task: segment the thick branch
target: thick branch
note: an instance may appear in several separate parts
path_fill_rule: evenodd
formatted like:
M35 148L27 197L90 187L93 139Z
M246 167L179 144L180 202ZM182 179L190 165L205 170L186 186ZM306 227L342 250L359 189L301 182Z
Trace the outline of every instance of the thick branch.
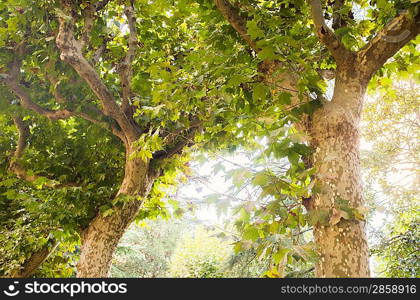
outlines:
M104 114L115 119L128 139L135 140L139 137L139 130L135 123L130 121L127 117L121 110L115 100L114 97L102 81L99 76L82 54L80 42L75 39L73 31L74 26L71 17L60 15L59 18L59 32L56 39L57 46L61 51L61 59L70 64L76 71L88 84L100 101L102 105L102 110Z
M52 110L46 109L40 106L32 101L29 96L20 84L13 78L8 77L5 82L7 86L13 91L20 100L21 105L25 108L33 111L41 115L45 116L51 120L64 119L68 118L73 114L69 110L65 109L59 110Z
M348 55L351 52L344 47L344 46L331 29L327 25L324 18L322 6L320 0L309 0L310 5L311 7L312 17L316 30L316 32L321 42L327 47L331 54L334 58L337 64L338 64L346 60Z
M255 41L248 35L245 21L239 14L239 10L226 0L214 0L216 6L221 13L231 25L240 35L248 44L254 50L258 51L258 47L256 45Z
M385 64L387 60L393 56L405 45L417 36L420 32L420 13L418 13L414 16L411 12L407 10L399 14L380 31L377 34L369 43L358 52L357 56L359 64L361 67L361 72L365 79L369 80L373 74Z
M169 147L165 150L158 151L154 153L153 154L153 158L154 160L170 158L174 155L181 153L186 146L190 146L194 145L194 137L196 133L200 130L201 126L201 122L196 122L193 126L188 129L184 134L178 134L176 135L180 138L178 142Z
M33 275L44 261L52 254L57 247L59 243L55 241L52 241L52 246L49 245L49 243L37 252L33 253L31 257L25 261L21 268L18 269L13 272L12 271L11 277L14 278L27 278Z

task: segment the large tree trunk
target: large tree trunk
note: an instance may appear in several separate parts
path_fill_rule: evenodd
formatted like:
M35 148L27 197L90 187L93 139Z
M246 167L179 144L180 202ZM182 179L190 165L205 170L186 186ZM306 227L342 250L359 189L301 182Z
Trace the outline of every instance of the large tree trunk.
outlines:
M106 217L99 213L84 231L82 235L81 255L77 267L77 277L107 277L110 269L113 254L119 241L126 230L138 213L141 207L142 201L138 199L124 203L124 205L115 207L114 212ZM122 195L146 197L150 190L153 180L149 174L149 166L139 158L130 158L130 154L134 152L128 147L125 170L125 175L117 197Z
M359 126L366 84L357 79L357 72L348 69L343 71L338 70L337 74L333 99L314 113L310 130L312 148L316 151L312 158L312 162L317 171L315 178L318 191L313 195L310 208L318 212L328 213L327 223L318 222L314 227L314 235L319 257L316 267L316 277L370 277L367 245L364 221L349 216L339 208L348 201L348 207L359 209L363 206L362 184L360 170L359 145L360 137Z
M353 218L347 220L341 217L347 217L338 207L340 203L347 200L350 208L359 208L363 206L362 186L360 170L359 143L360 136L359 127L364 96L367 84L367 79L361 81L362 77L356 66L352 56L338 68L335 75L336 79L334 92L332 101L326 103L311 116L303 116L301 120L293 125L298 129L308 133L311 139L310 144L314 151L310 163L316 170L315 179L317 192L313 195L311 202L304 201L305 206L319 216L323 213L328 224L318 223L314 225L314 236L319 258L316 268L316 277L369 277L368 250L364 222ZM276 87L276 92L297 90L297 79L292 75L285 73L275 74L279 67L278 63L271 62L260 65L260 72L265 74L263 80L268 84ZM301 101L296 94L292 93L292 107Z

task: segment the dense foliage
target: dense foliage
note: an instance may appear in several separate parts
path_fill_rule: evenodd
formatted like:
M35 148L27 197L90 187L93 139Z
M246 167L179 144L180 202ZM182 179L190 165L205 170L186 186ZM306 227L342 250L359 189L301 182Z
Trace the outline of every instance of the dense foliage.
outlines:
M322 75L325 71L334 71L336 64L332 54L316 35L308 1L270 0L226 1L244 21L242 31L233 28L213 0L100 1L8 0L0 3L0 242L0 276L11 276L38 252L59 243L58 250L48 261L60 267L38 271L49 276L71 276L82 234L96 216L109 217L136 201L142 201L140 212L134 217L139 220L168 215L171 204L176 212L178 204L165 194L190 174L188 163L194 151L216 152L222 150L233 152L240 147L254 152L254 166L239 167L230 172L237 198L244 196L243 186L250 186L250 199L235 204L238 218L235 224L240 236L234 247L237 254L248 251L269 261L266 277L282 277L311 268L315 260L312 239L306 233L316 224L337 224L341 219L364 221L366 208L352 207L346 199L336 198L332 210L307 210L304 202L320 189L312 179L317 170L307 162L312 153L307 136L292 125L309 120L309 116L326 103L327 81ZM346 50L359 51L404 8L411 19L417 18L419 7L416 0L341 1L339 9L322 0L323 13ZM379 70L371 84L372 88L389 85L391 75L402 76L418 71L417 37L410 42L387 64ZM126 163L137 159L145 163L148 171L155 176L145 196L120 194ZM204 262L201 255L187 270L177 271L184 262L174 262L173 274L179 276L219 277L219 259L209 254ZM277 75L293 73L297 89L280 89L278 85L264 78L268 67L279 64L284 66L276 71ZM160 271L146 270L139 272L135 276L158 275ZM394 148L381 156L392 161ZM211 195L208 200L224 200L222 195ZM399 43L405 37L391 36L393 43ZM216 251L224 257L225 246ZM396 227L394 234L406 234ZM212 239L205 235L198 243ZM398 145L405 142L392 139ZM131 155L126 161L125 152Z
M155 278L164 277L168 277L169 266L173 254L183 235L190 230L192 224L188 224L188 220L182 219L165 220L159 219L154 221L148 221L141 225L133 225L125 234L116 250L111 271L111 277L118 277Z

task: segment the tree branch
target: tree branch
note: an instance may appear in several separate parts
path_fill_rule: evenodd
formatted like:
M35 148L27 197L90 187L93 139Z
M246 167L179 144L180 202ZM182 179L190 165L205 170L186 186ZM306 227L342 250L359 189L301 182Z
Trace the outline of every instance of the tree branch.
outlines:
M24 263L21 268L13 271L11 275L12 278L27 278L33 275L44 261L48 259L48 258L54 251L57 247L59 243L52 239L49 243L39 250L31 255L31 257L27 259ZM48 245L52 242L52 246Z
M73 31L74 30L73 19L68 16L60 14L59 17L59 31L56 39L56 43L61 52L61 59L70 64L76 71L88 84L100 101L102 106L102 110L104 114L111 117L116 120L127 138L132 141L136 140L140 134L138 126L123 113L114 98L114 97L102 81L99 76L83 55L81 49L81 45L79 41L75 39Z
M19 178L29 182L35 182L39 177L35 175L28 175L26 171L19 162L19 160L22 156L27 146L27 140L29 136L29 128L23 121L20 117L13 116L13 121L15 125L18 130L19 134L17 145L14 153L10 160L9 169L14 174Z
M18 83L19 81L18 75L20 71L21 61L18 57L21 53L19 53L10 67L10 72L5 79L2 80L19 99L22 107L44 116L51 120L66 119L72 116L78 116L99 126L109 131L118 137L124 142L125 140L124 134L121 132L117 126L108 122L101 121L100 119L105 119L106 117L101 110L97 109L88 105L87 109L99 117L99 120L92 117L88 114L84 112L73 112L67 109L57 110L52 110L46 109L31 100L29 95L26 92L22 85ZM52 93L58 103L63 104L67 103L68 101L55 87ZM47 79L54 85L56 85L57 81L54 77L47 73Z
M84 20L84 25L83 30L84 28L82 35L80 39L82 49L89 44L90 40L89 36L93 28L94 24L94 20L95 14L102 10L108 3L110 1L108 0L104 1L98 1L95 3L89 3L87 7L83 10Z
M361 65L361 72L367 81L372 77L374 73L384 65L388 59L395 55L401 48L417 36L420 32L420 12L414 15L409 11L407 10L402 12L386 25L382 30L378 32L376 36L357 53L358 65Z
M15 151L10 159L9 170L13 173L19 178L24 180L28 182L34 182L42 177L34 174L29 176L24 167L18 162L22 157L25 150L27 146L27 140L30 134L29 128L22 119L22 118L17 116L13 116L12 118L15 125L18 130L19 134L17 145ZM53 181L51 182L46 182L45 186L52 188L60 188L66 186L74 187L79 185L73 183L59 184Z
M186 146L190 146L194 145L194 141L193 139L196 133L200 130L201 126L201 122L198 121L193 123L191 127L186 130L186 134L176 134L180 139L180 140L166 150L156 151L158 152L153 153L153 160L157 160L169 158L176 154L177 154L181 153Z
M345 2L345 0L333 0L332 2L333 18L332 27L334 30L345 27L347 26L347 22L341 11L343 9ZM347 15L348 19L354 19L354 16L352 11L350 10Z
M311 8L312 17L316 30L318 37L323 44L327 47L331 54L334 58L337 64L338 64L346 60L348 56L351 52L344 47L344 46L334 33L327 25L324 18L322 6L320 0L308 0L310 4Z
M96 65L100 60L100 59L105 52L106 50L108 40L106 39L104 39L104 41L96 50L93 54L92 58L91 59L93 65Z
M119 138L124 142L124 136L122 132L121 132L116 124L111 124L113 123L102 121L107 118L100 109L98 109L94 106L84 105L83 109L87 109L91 114L86 113L82 111L78 112L74 112L70 111L71 115L80 117L86 120L99 126L100 127L109 131ZM47 71L46 77L54 87L52 93L58 103L64 104L69 102L67 98L65 97L58 91L57 86L58 80ZM98 117L96 118L92 117L91 113Z
M213 0L216 6L220 12L231 25L248 44L251 48L257 51L259 50L254 40L248 35L245 21L239 14L239 10L226 0Z
M103 9L110 1L111 0L104 0L100 1L97 1L94 5L95 9L97 12Z
M125 114L132 116L133 112L131 104L132 92L130 85L133 72L132 63L135 57L136 52L139 47L139 42L137 37L136 18L134 7L134 0L129 0L130 4L126 5L124 9L124 12L127 18L129 29L128 46L128 50L126 54L124 59L118 67L119 74L120 74L122 93L122 109Z
M94 5L88 5L84 10L83 12L84 16L84 23L82 36L80 38L81 46L82 50L84 48L89 44L90 40L90 34L93 28L94 24L94 15L96 11Z
M71 112L65 109L55 111L46 109L33 102L22 86L19 83L19 76L21 64L20 56L21 56L24 50L24 45L22 44L17 47L17 54L14 60L10 66L10 71L6 78L2 80L19 99L22 106L23 107L43 115L52 120L65 119L71 116Z

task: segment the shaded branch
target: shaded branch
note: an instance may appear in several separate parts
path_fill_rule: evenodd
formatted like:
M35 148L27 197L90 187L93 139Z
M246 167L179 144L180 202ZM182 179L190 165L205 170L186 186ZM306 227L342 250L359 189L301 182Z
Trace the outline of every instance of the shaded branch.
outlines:
M15 125L18 130L19 134L18 140L17 144L16 149L13 155L15 159L19 159L22 157L27 145L27 140L29 136L30 132L29 133L29 128L20 117L14 116L12 118Z
M82 35L80 38L81 46L82 49L86 47L89 44L90 40L90 34L93 28L94 24L94 15L96 11L94 5L88 5L83 12L84 16L84 23Z
M97 12L105 8L105 6L111 1L109 0L101 0L103 1L98 1L94 4L93 5L95 9Z
M253 41L247 32L246 23L244 19L239 15L239 10L226 0L213 0L216 6L220 12L231 25L247 43L251 48L257 51L259 50L254 40Z
M333 0L332 2L333 17L332 28L335 30L341 28L348 26L347 25L346 19L343 17L343 13L340 11L344 9L343 8L345 3L345 0ZM354 16L352 11L350 10L347 15L348 19L354 19Z
M15 82L10 82L6 85L19 97L21 105L25 108L33 111L44 116L45 116L51 120L65 119L70 117L73 114L69 110L65 109L59 110L51 110L43 108L37 104L31 101L28 95L20 85Z
M106 117L101 111L92 106L89 106L84 109L87 109L96 114L97 114L98 117L92 117L91 115L84 112L79 112L75 113L75 115L100 127L110 132L119 138L125 143L125 139L124 135L115 124L113 124L107 121L103 121Z
M106 39L104 39L104 41L96 50L93 55L91 59L93 65L96 65L100 60L100 59L105 52L106 50L108 40Z
M116 125L107 122L101 121L107 117L102 112L102 111L93 106L89 106L86 108L100 118L99 120L92 117L88 114L84 112L73 112L67 109L57 110L52 110L46 109L32 101L30 97L23 87L19 82L18 76L20 72L21 61L19 57L22 53L23 50L19 48L24 46L18 46L18 54L10 67L10 71L6 78L2 80L19 99L22 107L44 116L51 120L66 119L73 116L78 116L99 126L109 131L124 141L125 139L123 134ZM65 104L69 101L54 87L52 93L58 103ZM54 77L47 73L46 77L52 85L57 85L58 80Z
M90 35L92 31L94 24L94 20L95 14L102 10L108 3L110 1L108 0L104 1L96 1L96 3L89 3L87 7L83 10L84 22L83 31L80 40L82 48L82 49L89 44L90 40Z
M34 182L42 177L34 174L30 175L25 169L19 162L22 157L25 150L27 146L27 140L30 134L29 128L22 119L22 118L17 116L13 116L12 118L15 125L18 130L19 134L17 145L15 151L10 159L9 170L13 173L19 178L24 180L28 182ZM46 182L45 186L52 188L60 188L66 186L76 186L78 185L73 183L59 184L53 181L51 182Z
M414 14L407 10L402 12L392 20L380 31L376 35L370 42L357 53L358 65L361 65L361 72L365 79L365 80L369 80L373 74L385 64L387 60L393 56L405 45L417 36L420 32L420 14L418 11L415 16Z
M2 80L19 99L22 107L31 110L52 120L65 119L71 116L71 112L66 109L60 110L52 110L46 109L37 104L31 100L29 96L25 90L19 82L19 76L21 64L20 56L24 53L24 45L20 44L16 49L17 53L14 60L9 67L10 67L10 71L7 75L6 78Z
M325 21L324 14L320 0L308 0L310 4L311 8L312 17L315 27L317 35L321 42L327 47L331 54L334 58L337 64L338 64L346 60L348 56L351 52L345 48L345 47L331 29L327 25Z
M49 241L49 243L39 250L31 255L31 257L26 260L22 266L22 267L12 272L10 277L15 278L27 278L33 275L44 261L48 259L48 257L52 254L59 244L57 241L53 240L54 241ZM52 245L50 246L50 242Z
M169 158L176 154L180 154L186 146L190 146L194 145L194 137L197 132L201 129L201 122L196 122L183 134L177 134L178 137L180 137L180 140L173 145L169 147L165 150L161 150L154 153L153 154L153 158L154 160L163 159Z

